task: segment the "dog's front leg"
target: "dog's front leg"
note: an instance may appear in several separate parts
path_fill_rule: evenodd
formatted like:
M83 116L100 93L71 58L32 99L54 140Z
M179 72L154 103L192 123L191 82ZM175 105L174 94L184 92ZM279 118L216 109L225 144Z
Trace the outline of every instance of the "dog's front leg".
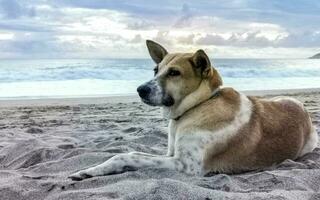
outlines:
M155 157L160 155L151 154L142 152L138 152L135 151L127 153L130 155L138 155L142 156Z
M152 157L139 155L129 154L120 154L115 156L103 163L97 166L80 171L69 176L72 180L80 180L96 176L110 175L111 174L120 173L126 171L135 170L141 168L151 167L158 168L164 168L174 170L182 171L184 168L183 164L177 158L171 157L156 156Z
M165 155L170 156L174 156L175 146L175 138L176 132L174 122L173 123L171 119L169 123L168 141L168 145L167 154Z
M175 139L174 134L169 132L168 137L168 147L166 156L174 156L174 149Z

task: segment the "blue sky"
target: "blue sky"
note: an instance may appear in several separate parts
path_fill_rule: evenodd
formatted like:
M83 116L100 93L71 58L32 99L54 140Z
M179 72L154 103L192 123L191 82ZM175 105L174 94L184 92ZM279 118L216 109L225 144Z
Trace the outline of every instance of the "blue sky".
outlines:
M170 51L190 52L201 48L206 50L211 57L216 58L299 58L308 57L320 51L320 0L229 0L211 0L175 1L163 0L159 1L143 0L34 0L0 0L0 58L144 58L148 56L145 46L145 39L152 39L162 44Z

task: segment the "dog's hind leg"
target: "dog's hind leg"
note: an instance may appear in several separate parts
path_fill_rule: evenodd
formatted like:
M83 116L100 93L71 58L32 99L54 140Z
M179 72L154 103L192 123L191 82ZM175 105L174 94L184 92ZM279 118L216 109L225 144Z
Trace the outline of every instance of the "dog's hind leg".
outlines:
M163 168L173 170L181 171L184 169L184 165L179 159L172 157L157 156L153 157L139 155L129 154L120 154L115 156L103 163L97 166L80 171L69 176L72 180L81 180L86 178L90 178L96 176L100 176L112 174L119 173L126 171L135 170L141 168L151 167L158 168Z

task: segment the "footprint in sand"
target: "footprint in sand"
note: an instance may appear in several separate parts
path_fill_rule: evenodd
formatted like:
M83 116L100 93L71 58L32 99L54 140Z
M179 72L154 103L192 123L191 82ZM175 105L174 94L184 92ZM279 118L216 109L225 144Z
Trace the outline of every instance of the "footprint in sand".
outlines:
M129 127L131 128L124 129L123 132L127 133L131 133L134 132L138 130L138 128L134 127Z
M26 131L27 133L34 134L40 134L44 132L42 129L35 127L30 127L32 128L28 128Z

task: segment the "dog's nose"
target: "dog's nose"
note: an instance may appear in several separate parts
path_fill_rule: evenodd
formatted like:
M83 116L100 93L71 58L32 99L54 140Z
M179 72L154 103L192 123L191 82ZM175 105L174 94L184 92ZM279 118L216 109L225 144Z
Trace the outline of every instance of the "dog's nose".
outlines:
M151 88L146 85L142 85L138 87L137 90L138 93L141 98L143 98L147 97L150 92L151 92Z

